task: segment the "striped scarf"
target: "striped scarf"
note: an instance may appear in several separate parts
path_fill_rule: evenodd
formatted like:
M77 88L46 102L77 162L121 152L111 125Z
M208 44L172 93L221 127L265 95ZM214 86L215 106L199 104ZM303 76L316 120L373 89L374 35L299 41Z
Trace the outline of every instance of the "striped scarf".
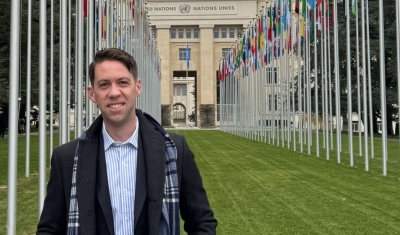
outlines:
M166 159L164 193L162 209L162 215L159 228L159 235L179 235L180 231L179 198L178 179L177 172L177 152L176 147L169 135L150 115L143 113L144 116L154 125L156 130L160 132L164 137L164 142L166 150ZM67 235L81 235L80 231L78 199L78 195L76 188L76 176L77 172L79 140L75 152L72 179L69 213ZM82 140L87 138L85 130L79 139Z

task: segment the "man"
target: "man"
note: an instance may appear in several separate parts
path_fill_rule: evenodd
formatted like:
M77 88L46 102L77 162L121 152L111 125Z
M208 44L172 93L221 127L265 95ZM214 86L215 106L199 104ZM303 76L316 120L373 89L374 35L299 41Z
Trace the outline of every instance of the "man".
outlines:
M80 138L57 148L53 152L48 192L38 226L37 234L129 234L172 235L179 234L179 211L184 223L184 229L189 234L216 234L217 223L210 208L206 193L192 153L188 147L184 137L177 135L168 135L158 123L148 115L135 108L136 98L141 94L141 82L138 77L136 61L127 53L118 49L105 49L97 53L89 68L91 85L87 90L91 101L97 104L102 113Z

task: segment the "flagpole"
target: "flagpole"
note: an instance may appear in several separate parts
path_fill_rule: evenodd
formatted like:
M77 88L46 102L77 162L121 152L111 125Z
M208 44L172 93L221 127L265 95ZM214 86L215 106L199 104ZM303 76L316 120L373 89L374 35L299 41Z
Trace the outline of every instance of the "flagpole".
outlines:
M315 80L314 84L315 88L314 87L315 97L315 106L316 126L317 124L316 133L316 154L318 158L320 155L319 142L319 138L318 119L319 112L318 95L318 88L319 84L318 83L318 57L317 52L318 48L317 43L317 25L315 22L317 22L317 17L314 9L314 56L314 72ZM318 11L318 6L317 8L317 13ZM315 10L315 6L314 4L314 8Z
M297 83L299 87L298 86L297 92L298 96L299 116L299 134L300 148L300 152L303 153L304 152L303 139L303 119L302 100L302 93L303 89L301 85L302 81L301 75L302 75L301 67L303 64L303 59L301 53L301 36L304 32L304 24L302 28L301 26L304 22L302 21L303 17L302 15L300 20L300 11L299 13L299 31L297 43L297 57L298 63ZM301 33L301 29L303 29L303 33Z
M332 116L333 118L332 107L333 107L332 102L332 87L333 89L331 75L332 74L331 67L331 46L330 31L329 20L328 22L329 16L330 6L328 2L327 9L328 15L326 21L327 19L326 25L327 23L328 45L328 59L329 59L328 63L329 89L329 120L330 140L330 149L334 150L333 149L333 121Z
M50 88L55 86L54 85L54 37L53 39L54 31L54 0L51 0L50 7L51 8L50 12ZM53 136L54 138L53 124L54 116L53 118L54 108L54 89L50 89L50 140L49 153L50 161L53 151L53 147L54 143ZM30 118L29 119L27 122L30 129ZM29 110L29 117L30 117L30 112L30 108L26 110ZM32 37L28 35L28 38ZM26 89L30 89L30 86L29 88ZM28 131L27 134L28 136ZM27 147L28 149L28 144Z
M325 84L325 106L324 117L322 121L324 122L323 127L323 131L325 132L326 146L326 159L329 160L330 158L330 149L329 138L328 119L329 114L328 99L328 93L330 89L330 84L328 84L328 65L330 62L328 61L327 44L328 44L327 37L327 29L325 24L326 16L326 10L327 8L326 1L323 1L323 6L324 6L322 10L323 14L323 18L321 20L322 28L324 32L324 62L325 76L324 80Z
M31 50L32 52L31 43L31 28L32 22L31 24L32 16L32 0L28 0L28 22L27 45L27 78L26 93L27 91L26 100L26 120L25 124L26 128L26 177L29 177L30 173L30 127L31 127L30 123L30 119L31 113L30 114L31 106ZM53 17L53 1L51 1L51 14ZM50 73L51 75L50 82L54 81L52 79L53 70L51 68ZM51 48L53 45L53 34L51 34ZM51 24L53 24L53 21L51 21ZM51 27L51 30L53 30L53 27ZM52 142L52 140L50 137L50 141ZM51 58L52 60L52 55Z
M71 100L71 60L71 52L72 44L71 40L72 34L72 30L71 25L72 27L72 21L71 17L72 13L71 1L68 1L68 52L67 79L67 87L68 91L67 98L67 122L66 120L67 126L67 141L71 140L70 139L70 120ZM53 149L53 145L51 145L50 147L51 151ZM53 125L51 125L51 129L53 129ZM51 93L52 92L54 90L50 89Z
M21 8L20 1L11 1L11 10L10 33L10 50L9 85L10 83L9 92L9 127L8 154L8 164L7 197L7 235L14 235L16 231L17 184L17 171L18 141L18 94L19 80L14 78L19 77L19 58L20 50L19 46L20 42L20 10Z
M350 162L350 166L353 167L354 166L353 147L353 143L352 122L352 94L351 73L351 64L350 35L350 14L347 10L346 22L346 30L347 52L347 100L348 108L347 106L348 122L348 130L349 146ZM349 4L349 0L346 0L346 9L347 9Z
M400 106L400 15L399 17L400 11L400 5L399 1L396 1L396 29L397 27L396 34L397 38L396 42L397 48L397 71L398 79L397 77L398 91L398 103ZM397 131L397 127L396 130ZM399 133L395 133L397 134ZM400 134L399 135L400 137Z
M356 61L357 73L357 96L358 116L358 127L359 151L359 155L362 156L362 145L361 126L361 106L360 99L361 101L360 86L360 71L359 67L360 63L359 54L359 28L358 23L359 25L358 9L358 5L356 0L355 3L355 8L356 16L355 14L356 22L356 49L357 57Z
M379 57L380 67L380 79L381 107L382 139L382 149L383 171L383 175L386 176L387 174L387 157L388 152L387 145L387 116L386 97L386 93L385 60L384 36L384 21L383 0L379 0L379 43L380 53Z
M370 0L365 0L366 20L366 28L367 36L366 34L367 40L367 56L368 76L368 84L369 84L368 88L369 98L368 96L369 102L369 115L370 123L369 121L370 127L370 131L371 145L370 143L371 149L371 157L373 160L374 156L374 131L373 126L372 97L372 88L371 83L372 85L371 76L371 66L370 45L370 41L369 20L369 14L368 1Z
M39 17L40 26L39 37L39 78L39 113L40 117L46 117L46 110L47 76L46 77L47 70L47 66L46 49L47 45L46 36L46 0L40 0ZM39 208L38 212L40 217L43 207L44 201L46 194L46 118L40 118L39 121L39 172L39 202L38 204Z
M337 150L337 162L340 163L341 161L341 125L340 104L341 100L340 99L340 86L339 65L339 49L338 34L337 3L338 0L335 0L333 5L334 15L334 50L335 72L335 96L336 106L335 104L336 110L336 128Z
M368 113L367 104L367 89L366 76L367 72L366 67L366 54L365 49L366 51L365 39L366 35L365 34L365 8L364 4L365 2L366 1L362 0L361 5L362 12L361 17L362 17L362 21L361 26L362 24L362 68L363 74L362 72L363 80L363 111L364 111L363 115L364 119L363 123L364 127L364 131L365 163L365 170L369 172L369 166L368 145L368 122L367 111ZM396 4L398 4L398 1L396 1ZM398 17L397 13L395 17ZM399 60L399 57L396 58ZM397 87L400 89L400 86ZM398 41L397 39L397 43L399 43ZM400 39L400 37L397 38ZM399 66L398 69L400 68Z
M66 123L67 117L67 78L67 36L68 38L67 29L67 2L63 0L60 4L60 14L61 18L60 25L60 31L61 38L60 36L61 43L60 43L61 73L61 78L60 76L61 84L61 89L62 91L60 97L61 105L59 109L62 110L62 114L63 114L60 118L60 124L61 140L61 144L67 143L67 121Z

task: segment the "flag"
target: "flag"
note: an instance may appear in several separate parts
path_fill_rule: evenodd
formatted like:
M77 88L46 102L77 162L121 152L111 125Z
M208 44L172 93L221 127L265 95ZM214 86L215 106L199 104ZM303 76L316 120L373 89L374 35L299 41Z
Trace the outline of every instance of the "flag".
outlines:
M84 17L86 20L87 16L87 0L83 0L83 11Z
M355 16L357 13L357 0L352 0L352 12Z
M102 20L102 28L103 38L106 38L107 22L107 3L104 7L104 10Z
M296 0L295 3L295 13L298 14L299 14L299 0Z
M322 30L322 0L318 0L318 15L317 13L318 21L318 30L320 34Z
M314 9L315 7L315 0L307 0L307 4L309 5L311 9Z
M303 18L306 18L306 11L307 13L306 4L306 0L302 0L302 14Z
M190 65L189 60L190 62L190 55L189 51L188 42L186 44L186 70L188 70Z

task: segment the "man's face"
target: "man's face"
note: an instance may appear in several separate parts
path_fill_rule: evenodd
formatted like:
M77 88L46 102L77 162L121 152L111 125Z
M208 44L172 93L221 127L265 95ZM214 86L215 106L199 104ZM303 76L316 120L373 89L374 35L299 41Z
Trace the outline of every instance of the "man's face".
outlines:
M133 76L125 66L125 65L118 61L107 61L99 63L95 66L94 77L94 83L88 87L88 94L91 101L97 104L102 114L104 121L111 126L121 126L128 125L135 119L135 108L136 98L140 95L141 89L141 84L140 79L134 80Z

